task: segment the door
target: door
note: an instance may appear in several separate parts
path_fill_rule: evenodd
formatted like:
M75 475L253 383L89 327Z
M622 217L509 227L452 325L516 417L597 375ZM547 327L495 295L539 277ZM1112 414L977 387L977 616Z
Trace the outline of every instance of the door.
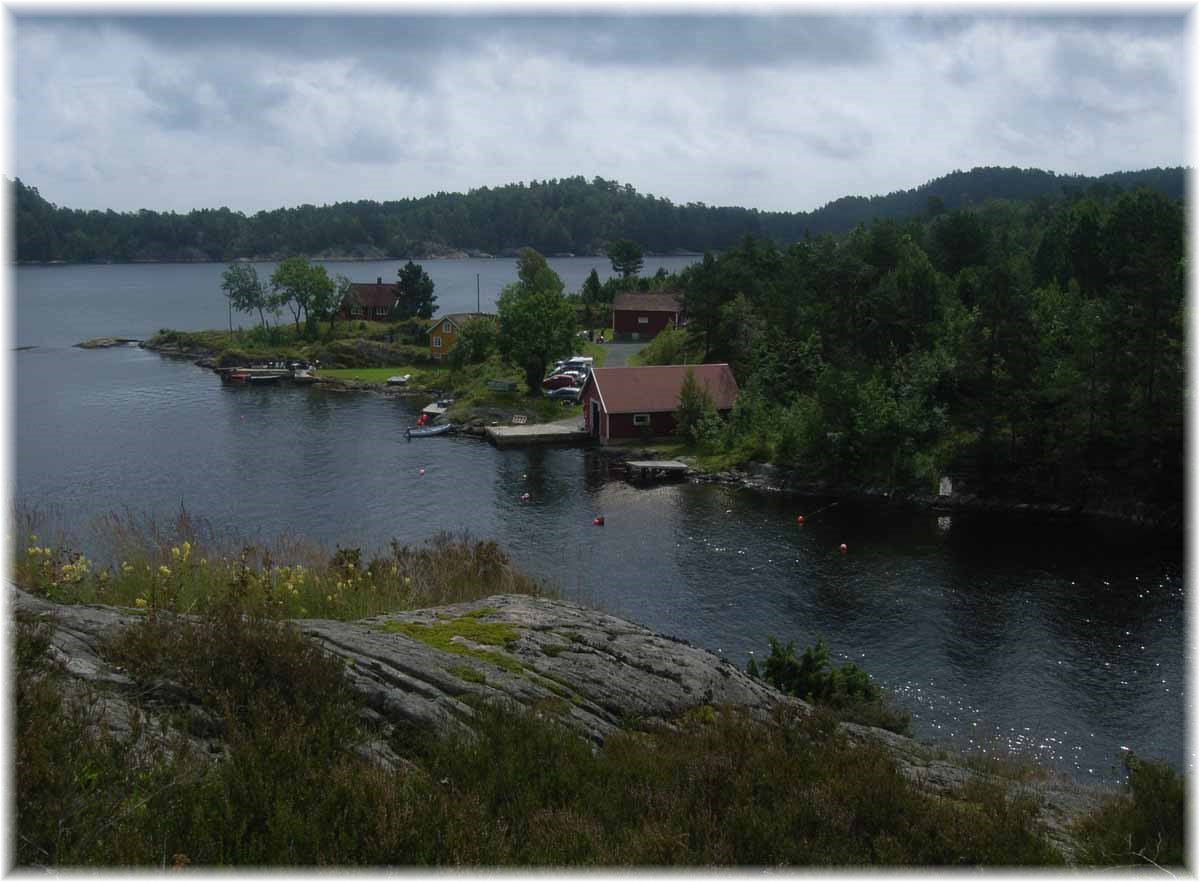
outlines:
M600 408L597 400L591 399L591 417L590 426L592 438L597 439L600 437Z

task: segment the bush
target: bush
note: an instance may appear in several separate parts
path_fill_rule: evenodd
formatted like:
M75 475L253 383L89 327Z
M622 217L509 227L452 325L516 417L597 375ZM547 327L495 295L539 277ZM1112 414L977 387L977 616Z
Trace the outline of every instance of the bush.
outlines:
M1098 813L1086 819L1076 828L1083 847L1080 862L1104 866L1119 865L1147 866L1152 865L1184 866L1186 853L1185 830L1185 785L1182 777L1165 763L1142 760L1131 752L1123 756L1123 763L1128 774L1127 793L1109 801Z
M821 641L805 650L801 658L796 659L794 642L783 646L773 637L768 637L771 653L760 668L752 657L747 668L752 677L761 677L781 691L819 705L827 706L836 712L839 719L875 726L906 735L911 734L911 717L906 713L887 708L880 687L871 680L868 674L850 661L838 668L831 668L828 647Z

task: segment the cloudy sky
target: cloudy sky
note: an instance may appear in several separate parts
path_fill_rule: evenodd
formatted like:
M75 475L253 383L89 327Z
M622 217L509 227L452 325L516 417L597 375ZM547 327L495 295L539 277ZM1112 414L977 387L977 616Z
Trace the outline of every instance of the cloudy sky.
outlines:
M185 210L225 205L243 211L361 199L383 200L572 175L601 176L674 201L795 211L815 208L843 195L868 195L913 187L949 171L981 165L1011 165L1087 174L1186 163L1186 20L1180 10L1148 16L1018 10L997 13L858 9L840 16L797 8L733 15L703 9L650 15L598 10L455 11L445 16L407 11L320 16L296 10L240 18L216 9L199 15L66 13L13 7L13 133L5 175L18 176L56 204L80 208Z

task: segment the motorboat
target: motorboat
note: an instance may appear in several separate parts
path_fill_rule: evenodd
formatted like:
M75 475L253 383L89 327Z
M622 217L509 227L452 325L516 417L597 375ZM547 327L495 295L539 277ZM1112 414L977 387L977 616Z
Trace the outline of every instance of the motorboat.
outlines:
M454 424L444 424L437 426L430 426L418 428L406 428L405 433L406 439L411 440L412 438L429 437L445 434L455 430Z

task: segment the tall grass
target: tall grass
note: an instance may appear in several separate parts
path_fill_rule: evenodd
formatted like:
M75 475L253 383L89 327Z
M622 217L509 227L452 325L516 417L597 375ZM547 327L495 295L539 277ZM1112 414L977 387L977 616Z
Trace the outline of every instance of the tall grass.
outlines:
M113 604L147 610L197 612L232 595L248 608L270 610L274 616L355 619L392 611L471 600L497 593L554 594L555 589L522 573L495 542L476 540L466 534L439 533L418 546L393 541L387 551L365 560L361 548L335 548L332 552L320 545L286 534L269 541L250 543L231 532L223 532L183 510L170 522L115 511L97 520L95 560L86 556L65 537L48 543L39 529L43 513L25 508L16 516L13 556L14 580L19 587L57 602Z

